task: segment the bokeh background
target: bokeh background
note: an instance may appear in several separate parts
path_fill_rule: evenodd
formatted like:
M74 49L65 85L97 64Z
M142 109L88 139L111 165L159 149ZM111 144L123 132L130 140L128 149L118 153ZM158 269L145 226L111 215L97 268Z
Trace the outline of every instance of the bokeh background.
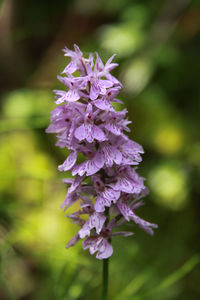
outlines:
M65 46L71 48L76 42L85 54L94 51L98 51L104 62L114 53L118 54L114 60L121 65L113 72L122 81L124 88L120 95L129 111L128 117L132 121L130 137L143 145L146 152L139 170L141 175L147 178L146 183L150 190L150 195L146 197L146 205L139 210L139 215L160 225L153 238L131 224L127 225L127 229L135 231L134 237L113 239L114 253L110 263L110 276L109 299L116 300L200 300L200 193L199 189L200 171L200 146L198 125L199 121L200 71L200 2L187 0L153 0L149 1L135 0L76 0L72 1L34 0L5 0L0 2L0 193L0 300L76 300L85 300L100 299L102 263L81 249L81 244L66 251L65 246L67 242L77 231L76 225L71 224L59 208L66 194L66 187L60 180L69 174L60 174L56 166L64 161L67 152L55 147L55 136L45 134L45 129L48 125L50 112L54 107L53 89L60 87L56 77L68 63L61 50Z

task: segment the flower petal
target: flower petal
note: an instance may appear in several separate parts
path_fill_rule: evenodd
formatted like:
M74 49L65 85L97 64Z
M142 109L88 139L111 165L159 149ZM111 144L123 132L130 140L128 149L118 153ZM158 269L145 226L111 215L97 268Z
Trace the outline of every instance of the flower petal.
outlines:
M60 209L61 207L61 209L65 207L65 210L73 204L79 199L79 195L78 194L74 192L75 193L67 193L67 194L64 201L61 206Z
M119 201L117 204L118 207L121 213L128 222L131 219L142 229L148 233L148 234L153 235L153 231L152 228L154 228L155 229L159 227L157 225L146 221L136 215L135 214L130 208L124 201Z
M113 107L106 99L102 98L103 99L98 99L93 101L93 104L98 108L102 110L110 111L114 111L114 108Z
M69 90L66 94L66 101L72 102L76 101L80 99L80 96L76 90Z
M65 161L64 162L63 164L58 166L58 170L61 171L67 171L71 169L74 165L77 159L77 153L76 151L72 151Z
M84 163L75 166L72 171L72 176L76 175L77 174L81 176L83 176L85 174L86 170L86 162L82 162Z
M156 224L151 223L147 221L146 221L134 214L134 212L132 212L131 217L132 220L142 229L148 233L148 234L153 235L154 233L152 228L156 229L157 227L158 229L158 225Z
M96 198L96 201L94 207L97 213L98 212L104 212L105 210L105 202L104 198L100 195Z
M79 234L80 238L84 238L85 236L90 235L90 230L94 228L95 228L97 233L99 234L101 231L106 219L106 216L102 215L104 214L95 213L91 215L89 219L83 226L79 231Z
M98 171L99 171L100 168L96 165L94 159L90 160L87 160L86 163L86 175L89 176L90 176L94 174Z
M95 100L98 96L100 92L100 89L98 85L94 83L91 84L90 92L90 96L91 100Z
M68 243L66 246L66 248L68 248L74 246L80 239L79 235L77 233Z
M80 184L83 178L83 176L77 176L74 180L70 187L68 189L68 193L71 193L75 191Z
M113 82L109 80L100 80L102 79L98 80L99 85L103 88L109 88L113 86Z
M91 237L87 237L83 242L82 245L84 250L88 249L89 248L90 253L93 254L98 250L99 245L101 242L103 238L102 237L92 236Z
M80 141L84 140L86 137L85 125L83 124L77 128L74 133L75 137Z
M104 238L102 241L98 250L98 252L96 256L97 259L106 259L111 256L112 256L113 252L113 249L109 242Z
M103 198L105 199L106 203L108 203L112 201L113 201L115 204L118 199L119 199L120 195L120 191L117 191L110 188L106 188L102 194Z
M90 143L92 143L94 139L93 130L93 124L87 124L86 122L85 127L86 140Z
M134 235L134 233L132 232L123 231L120 231L112 233L112 236L125 236L126 237Z
M77 64L75 62L71 61L65 68L62 72L61 74L65 73L66 74L73 74L77 69Z
M93 131L93 136L96 140L101 141L105 141L107 139L102 129L99 127L95 125L93 125L93 128L92 133Z
M120 127L118 126L113 122L109 122L104 125L106 129L115 135L119 136L120 135L122 131Z
M93 159L93 160L95 164L98 168L99 169L103 168L104 164L104 158L101 152L102 151L97 151Z

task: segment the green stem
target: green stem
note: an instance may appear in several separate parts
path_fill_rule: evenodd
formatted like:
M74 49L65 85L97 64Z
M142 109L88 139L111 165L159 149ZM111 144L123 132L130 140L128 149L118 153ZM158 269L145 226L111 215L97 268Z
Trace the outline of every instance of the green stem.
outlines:
M109 266L109 259L104 259L103 262L103 279L102 284L103 282L102 293L102 300L107 300L108 298L108 282Z

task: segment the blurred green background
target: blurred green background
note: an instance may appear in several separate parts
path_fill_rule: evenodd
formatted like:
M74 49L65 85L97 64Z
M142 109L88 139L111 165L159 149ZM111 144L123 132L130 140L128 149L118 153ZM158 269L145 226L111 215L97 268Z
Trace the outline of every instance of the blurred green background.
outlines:
M200 299L200 193L199 189L200 171L200 146L198 125L199 121L200 71L200 2L185 0L144 1L124 0L76 0L72 1L34 0L0 0L0 115L0 300L7 300L65 300L85 300L100 299L102 263L81 249L81 244L68 250L64 249L67 242L77 231L76 225L70 223L59 208L66 194L66 187L60 180L69 174L60 174L56 166L64 161L68 152L55 147L55 137L44 132L49 123L49 115L54 106L54 97L52 89L60 87L56 78L68 62L61 51L64 46L71 48L76 42L86 55L93 51L98 51L104 62L114 53L118 54L114 60L121 65L113 72L122 81L124 88L120 95L129 111L128 117L132 121L130 137L144 146L145 154L139 170L141 175L147 178L146 183L150 190L150 195L146 197L146 206L139 210L139 215L159 225L154 237L150 237L132 224L128 224L125 228L136 232L133 237L113 239L114 253L110 263L110 276L109 299L118 300L193 300Z

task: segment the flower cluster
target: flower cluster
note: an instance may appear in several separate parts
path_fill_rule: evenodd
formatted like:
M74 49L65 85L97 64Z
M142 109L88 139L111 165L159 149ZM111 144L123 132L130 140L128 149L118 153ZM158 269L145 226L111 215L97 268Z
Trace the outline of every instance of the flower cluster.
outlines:
M132 232L116 231L116 229L127 221L131 220L148 233L152 235L157 225L145 221L136 215L135 210L144 203L140 200L149 192L144 185L144 180L136 171L136 167L141 161L142 147L134 141L130 140L124 132L130 131L127 125L131 122L126 119L127 110L117 111L111 103L123 103L115 98L122 87L121 83L110 73L118 64L112 62L114 55L104 65L98 54L90 54L88 58L84 58L78 46L74 45L74 51L64 48L65 56L70 57L71 60L58 78L68 89L64 90L55 90L57 107L52 111L51 124L47 129L47 133L56 133L57 139L57 146L68 149L70 153L66 160L58 167L59 171L71 171L75 179L66 179L62 181L68 185L68 191L62 206L65 210L79 200L81 209L67 216L81 228L73 239L68 243L67 247L73 246L78 240L83 239L83 249L88 249L92 255L97 251L96 258L105 259L112 255L113 249L110 243L111 237L118 235L128 236L133 234Z

